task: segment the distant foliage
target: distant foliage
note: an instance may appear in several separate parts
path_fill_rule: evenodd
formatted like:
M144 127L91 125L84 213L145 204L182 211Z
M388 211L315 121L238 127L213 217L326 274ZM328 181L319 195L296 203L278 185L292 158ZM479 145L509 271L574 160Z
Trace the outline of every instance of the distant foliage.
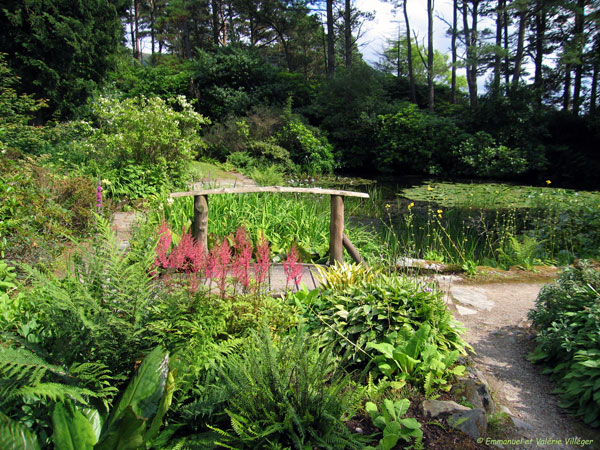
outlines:
M283 104L287 95L284 85L279 80L277 69L257 54L250 51L234 47L221 47L214 53L199 51L198 56L190 65L190 70L193 83L193 97L197 99L199 111L203 114L215 119L221 119L230 114L237 115L243 115L256 105L265 104Z
M117 1L104 2L44 1L27 0L20 2L4 2L0 17L0 49L8 53L8 63L21 78L24 90L48 101L49 108L41 112L49 118L54 114L60 118L72 118L84 110L87 100L104 80L107 70L112 66L112 58L122 41L123 30L120 17L125 5Z
M389 172L429 174L442 174L445 167L448 150L463 138L460 130L451 119L438 116L419 110L417 105L406 103L400 107L399 111L394 114L379 116L378 135L378 152L377 161L381 170Z
M278 144L287 149L290 153L292 160L299 166L300 170L304 171L310 174L323 173L331 173L335 166L333 154L333 149L325 137L320 137L300 121L292 119L287 123L276 137Z
M0 153L9 149L14 149L29 153L37 152L39 147L43 145L45 128L31 125L31 120L36 113L47 106L47 101L37 99L32 95L20 93L22 88L21 80L7 64L6 59L6 54L0 52Z
M505 146L497 144L492 136L484 132L476 132L474 135L469 137L458 145L454 147L452 152L458 160L460 164L457 164L456 173L460 175L508 179L518 176L528 170L528 162L523 153L520 149L512 149Z

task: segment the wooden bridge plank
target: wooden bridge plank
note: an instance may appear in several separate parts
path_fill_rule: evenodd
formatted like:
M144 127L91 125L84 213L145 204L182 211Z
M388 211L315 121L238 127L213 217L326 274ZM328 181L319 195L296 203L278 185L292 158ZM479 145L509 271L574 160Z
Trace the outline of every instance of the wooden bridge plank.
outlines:
M327 195L364 198L369 198L369 194L360 192L330 189L316 188L299 188L293 187L271 186L258 187L250 186L235 188L222 188L192 191L171 193L170 197L174 198L188 196L202 196L220 194L231 194L254 193L262 192L285 193L297 193L321 195Z

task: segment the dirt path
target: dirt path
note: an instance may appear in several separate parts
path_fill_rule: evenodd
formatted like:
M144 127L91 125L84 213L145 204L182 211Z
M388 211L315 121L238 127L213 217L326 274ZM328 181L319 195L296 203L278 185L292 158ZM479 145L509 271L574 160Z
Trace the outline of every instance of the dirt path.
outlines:
M491 283L480 285L470 285L455 281L445 287L449 290L449 301L457 319L464 323L467 328L466 340L473 346L476 353L474 357L475 363L487 378L498 408L514 417L518 426L509 437L531 439L531 445L505 445L504 448L545 448L549 449L582 448L566 444L566 439L578 437L594 441L583 448L600 448L600 432L591 429L568 415L557 406L558 397L550 394L554 387L549 378L541 373L540 368L533 365L525 358L535 346L534 337L526 313L534 307L536 297L544 283Z

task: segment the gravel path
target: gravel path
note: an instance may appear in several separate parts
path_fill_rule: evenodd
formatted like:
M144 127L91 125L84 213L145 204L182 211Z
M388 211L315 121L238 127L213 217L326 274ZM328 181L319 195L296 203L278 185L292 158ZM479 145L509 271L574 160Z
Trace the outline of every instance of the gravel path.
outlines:
M468 330L465 338L473 346L476 353L474 357L475 363L486 376L497 404L504 405L503 410L515 418L519 426L510 437L532 439L531 445L505 445L504 448L543 448L552 449L575 448L600 449L600 431L591 429L567 414L557 406L558 397L550 394L554 387L549 378L541 373L540 368L533 365L525 358L535 346L534 337L527 319L527 312L534 307L535 299L544 283L491 283L476 286L454 282L446 286L450 294L448 298L457 319L464 323ZM566 444L567 439L578 438L594 441L583 446Z

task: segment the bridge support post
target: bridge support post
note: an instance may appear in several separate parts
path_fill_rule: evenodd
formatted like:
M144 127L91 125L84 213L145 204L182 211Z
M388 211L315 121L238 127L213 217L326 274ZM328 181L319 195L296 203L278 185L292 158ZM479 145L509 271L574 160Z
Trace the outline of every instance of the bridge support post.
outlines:
M202 248L206 251L208 250L207 238L208 234L208 195L194 195L194 218L192 224L192 235L194 239L201 244Z
M342 262L343 260L343 247L344 225L344 198L340 195L331 195L330 227L330 240L329 244L330 260L330 265L333 265L335 261Z

